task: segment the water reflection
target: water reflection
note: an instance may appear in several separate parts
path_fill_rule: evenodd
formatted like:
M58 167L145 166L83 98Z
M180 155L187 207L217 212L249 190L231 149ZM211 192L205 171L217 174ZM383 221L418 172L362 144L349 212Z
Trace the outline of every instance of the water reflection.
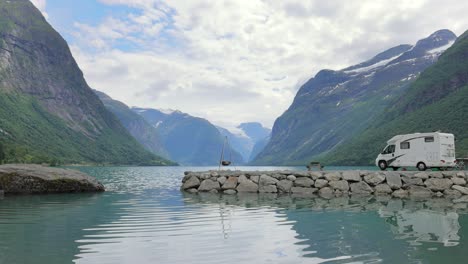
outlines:
M247 208L268 207L274 208L278 213L287 215L285 223L292 225L292 229L297 233L295 237L300 240L297 245L304 246L302 256L323 259L328 259L339 256L348 256L348 259L336 262L361 261L374 261L391 260L397 262L419 261L430 259L431 251L458 252L453 255L445 255L449 259L461 257L458 253L466 249L466 242L462 243L460 233L461 227L460 218L466 219L465 215L467 211L464 204L453 204L450 200L440 199L434 199L423 201L392 199L388 197L371 198L357 197L341 197L328 200L319 198L305 198L286 196L278 196L274 194L262 195L252 195L222 196L210 194L184 194L185 200L188 204L213 204L239 206ZM447 251L448 247L453 248ZM439 257L444 254L439 253Z

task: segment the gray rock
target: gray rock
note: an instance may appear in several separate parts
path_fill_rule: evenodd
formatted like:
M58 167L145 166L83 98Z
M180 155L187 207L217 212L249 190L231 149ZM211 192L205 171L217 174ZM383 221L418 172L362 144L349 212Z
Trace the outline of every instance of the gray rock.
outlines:
M314 181L312 179L305 177L299 177L294 181L294 185L298 187L312 187L314 185Z
M466 180L464 178L458 177L455 177L451 178L451 179L454 185L466 185Z
M468 188L466 187L455 185L454 186L453 184L452 189L456 190L465 195L468 195Z
M442 197L444 194L443 193L439 191L440 192L437 192L433 195L437 197Z
M277 187L279 191L284 193L288 193L290 192L293 185L293 182L289 180L282 180L277 183Z
M408 192L409 190L409 195L412 197L418 197L425 198L430 197L434 194L433 193L430 189L424 187L418 186L410 186Z
M232 195L237 193L236 190L230 189L226 190L225 189L223 193L228 195Z
M325 197L325 198L329 197L333 197L334 195L334 190L329 187L325 187L321 189L318 192L318 193L321 197Z
M453 184L453 183L450 179L444 178L429 178L423 183L427 186L426 187L433 191L443 191L450 188Z
M355 194L369 194L373 193L373 189L365 182L362 181L360 182L350 184L350 188L352 193Z
M231 189L236 189L238 182L238 177L234 177L232 176L228 178L225 182L222 187L222 189L226 190Z
M459 177L467 179L466 178L466 174L463 172L457 172L456 176Z
M322 188L328 185L328 181L324 179L317 179L315 182L315 187L320 189L321 188Z
M468 203L468 195L465 195L461 197L452 201L455 203Z
M287 178L287 180L291 181L295 181L296 180L296 176L292 175L288 175Z
M261 185L260 187L259 185L259 190L257 190L261 193L277 193L277 189L276 185Z
M251 181L244 175L240 175L238 178L238 183L243 183L244 182Z
M258 184L259 182L259 180L260 176L251 176L250 178L251 182L252 180L253 182Z
M310 170L309 174L312 179L315 180L324 178L324 174L323 172L311 171Z
M357 182L361 181L361 177L359 171L346 171L342 173L343 177L343 179L349 182Z
M399 173L395 172L388 172L386 175L386 181L389 187L394 190L400 189L402 186L402 181Z
M418 178L425 180L429 178L428 174L425 172L419 172L421 173L417 173L413 175L413 177Z
M221 184L219 185L223 185L226 181L227 178L223 176L222 176L218 178L217 177L217 181Z
M452 189L448 189L444 191L444 195L449 198L457 198L463 195L462 194L462 193L456 190ZM453 189L453 186L452 187Z
M255 194L258 190L258 185L253 182L249 180L245 180L247 181L240 182L238 186L237 187L237 191L240 192L255 192Z
M365 176L364 177L364 181L369 184L375 186L381 183L385 180L385 176L380 173L372 173Z
M441 179L444 178L443 174L440 172L430 172L429 174L429 178L437 178Z
M337 172L328 172L326 173L325 174L325 179L328 181L338 181L342 179L342 177L341 173Z
M339 181L331 181L328 183L331 187L332 188L336 190L341 190L339 191L345 192L349 191L349 185L347 181L345 180L341 180Z
M211 174L212 173L201 173L199 176L200 179L203 180L210 179L212 177Z
M274 178L264 174L260 176L259 182L259 186L263 186L274 185L278 182L278 180Z
M400 190L395 190L392 194L393 197L400 198L404 198L408 197L409 194L407 190L399 189Z
M317 190L316 188L294 187L292 187L291 190L292 193L299 194L306 194L310 195L318 191Z
M422 179L420 178L413 178L406 176L404 176L401 178L405 186L405 187L415 185L424 186L424 183Z
M201 192L209 192L212 190L216 190L220 189L220 185L219 182L211 180L212 179L205 179L207 180L203 180L198 188L198 191Z
M94 178L84 173L75 170L46 167L38 165L18 164L0 165L0 184L5 194L27 194L50 193L90 192L101 192L105 190L103 185Z
M199 185L200 187L200 183L199 179L195 176L191 176L183 183L182 188L184 190L185 190L193 188L198 188Z
M198 190L195 188L192 188L185 190L190 193L198 193Z
M219 175L219 173L215 171L211 171L210 174L210 175L214 177L218 177Z
M218 193L218 190L217 189L213 189L209 191L209 193L213 193L214 194Z
M388 194L392 193L392 190L388 184L380 184L375 187L375 193L378 194Z
M273 174L272 177L278 180L282 180L286 179L286 175L282 174L275 173L277 174Z

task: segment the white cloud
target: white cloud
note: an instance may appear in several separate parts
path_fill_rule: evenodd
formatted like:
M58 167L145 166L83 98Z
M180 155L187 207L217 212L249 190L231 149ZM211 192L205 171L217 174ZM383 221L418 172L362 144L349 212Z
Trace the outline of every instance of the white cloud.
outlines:
M31 0L31 1L42 13L46 19L48 18L48 14L46 12L46 0Z
M160 108L176 108L189 113L207 118L215 123L233 127L237 123L248 121L260 121L269 126L290 105L298 87L322 68L338 69L364 60L387 48L404 43L412 44L436 30L443 28L449 28L459 34L468 28L468 3L451 0L441 5L439 1L394 1L391 5L386 1L275 1L261 0L239 1L192 1L172 0L167 2L151 0L98 0L107 5L127 5L137 10L126 17L107 17L100 25L91 26L82 21L77 24L73 52L91 86L108 94L130 105Z

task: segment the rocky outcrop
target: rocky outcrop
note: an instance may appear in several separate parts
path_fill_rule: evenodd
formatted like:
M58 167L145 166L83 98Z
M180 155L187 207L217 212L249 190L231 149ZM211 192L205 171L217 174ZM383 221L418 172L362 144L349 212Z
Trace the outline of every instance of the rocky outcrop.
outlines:
M464 172L449 171L441 172L413 172L405 171L397 172L363 171L330 171L326 172L316 171L210 171L206 172L186 172L182 182L182 190L193 193L200 192L217 192L224 189L224 193L232 194L248 192L253 193L282 193L294 195L318 195L325 198L350 195L366 196L373 195L380 196L384 195L399 198L424 198L445 196L453 198L468 194L468 186L466 186L466 179L468 175Z
M94 178L81 172L74 170L54 168L37 165L19 165L14 164L10 165L4 165L0 166L0 190L3 190L5 194L34 194L57 193L86 192L101 192L105 190L103 185Z

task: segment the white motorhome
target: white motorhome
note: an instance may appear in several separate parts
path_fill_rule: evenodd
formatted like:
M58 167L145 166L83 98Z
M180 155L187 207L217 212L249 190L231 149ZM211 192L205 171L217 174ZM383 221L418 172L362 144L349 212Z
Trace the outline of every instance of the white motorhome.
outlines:
M435 132L431 133L418 133L402 135L398 135L390 139L384 149L378 156L375 162L378 167L382 170L389 168L396 170L402 167L416 167L418 170L423 171L429 168L435 168L444 169L454 167L456 164L455 151L455 138L453 134Z

